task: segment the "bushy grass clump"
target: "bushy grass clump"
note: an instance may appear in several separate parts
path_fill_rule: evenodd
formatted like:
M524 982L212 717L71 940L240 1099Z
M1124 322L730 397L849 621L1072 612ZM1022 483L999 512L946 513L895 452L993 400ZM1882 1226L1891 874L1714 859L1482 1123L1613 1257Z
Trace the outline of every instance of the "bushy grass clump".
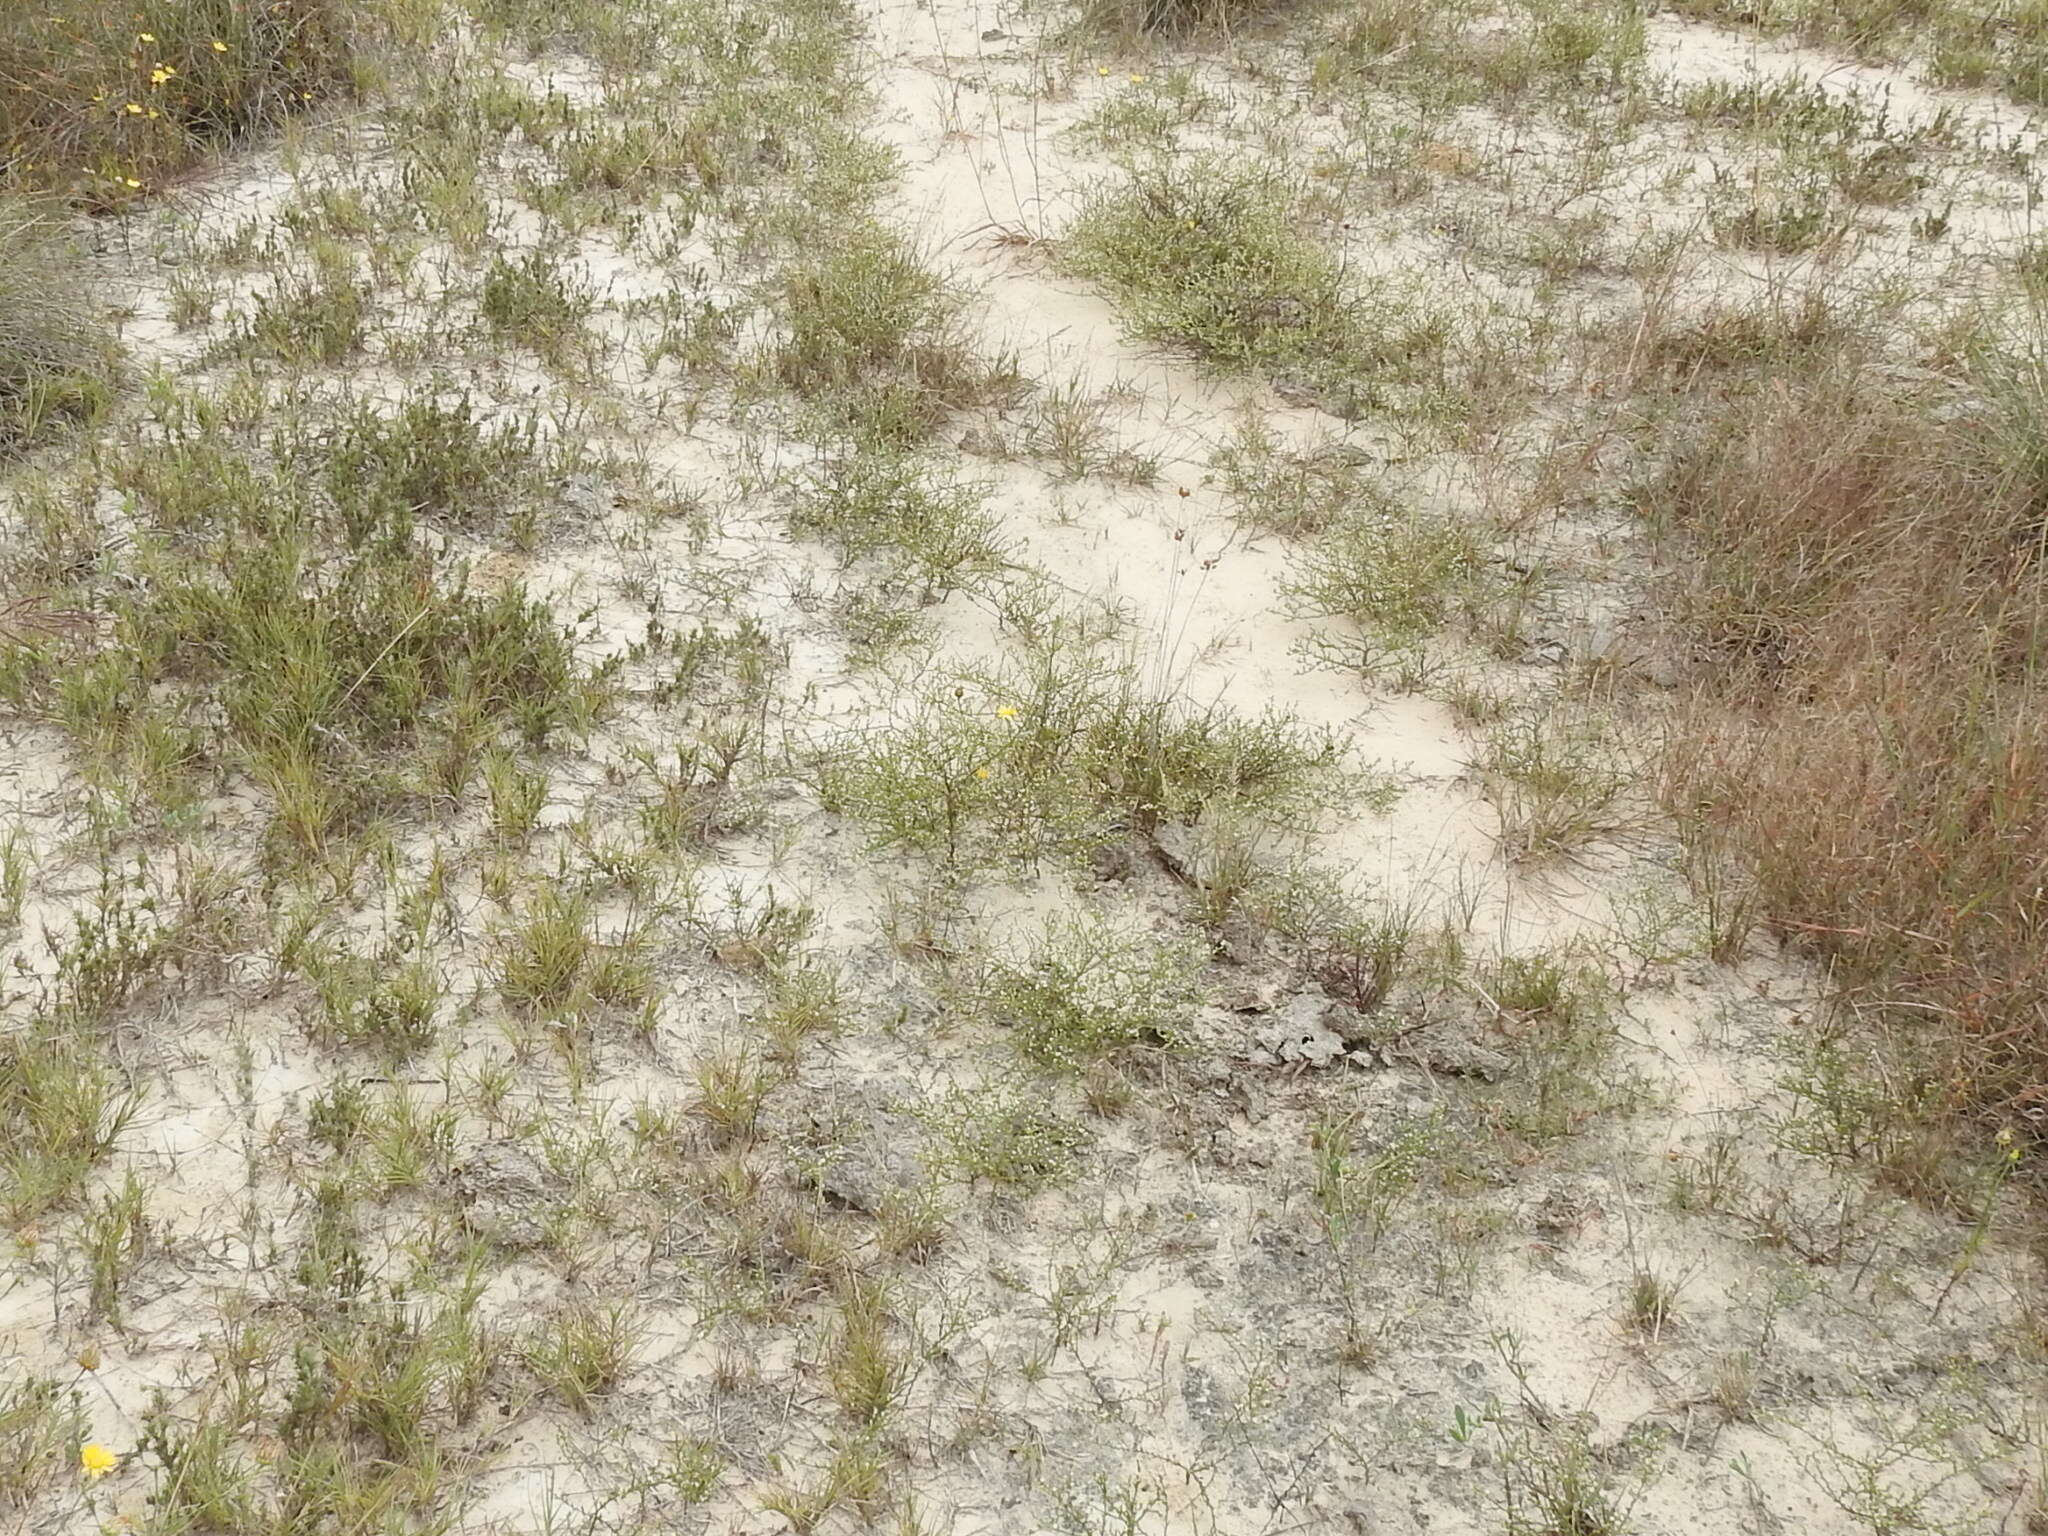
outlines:
M262 450L244 440L214 407L159 396L155 438L104 459L101 471L138 520L114 582L83 577L64 597L89 620L75 630L0 647L0 700L68 728L88 772L138 814L163 815L194 801L203 770L241 772L266 793L285 843L310 854L403 800L460 798L492 750L513 739L535 747L598 707L603 685L576 657L575 636L520 590L474 591L414 525L423 519L480 522L553 462L519 426L487 429L460 407L417 395L390 418L359 409L330 430L285 415ZM51 516L87 528L101 488L91 475L51 505Z
M1252 23L1282 8L1275 0L1084 0L1079 18L1081 28L1129 42L1144 37L1181 37L1204 32L1226 33Z
M999 673L942 678L924 692L904 719L850 742L827 766L824 786L829 804L866 822L879 844L917 849L951 864L1015 865L1076 852L1123 830L1149 834L1162 826L1229 812L1276 823L1299 823L1362 785L1335 737L1276 712L1254 717L1147 692L1131 668L1055 638Z
M91 419L104 409L110 398L114 371L114 349L80 281L79 257L51 215L24 202L0 198L0 455L22 447L58 421Z
M1061 250L1072 271L1104 284L1122 311L1133 336L1183 350L1223 368L1263 371L1327 367L1364 345L1337 258L1296 227L1293 192L1277 175L1200 164L1141 170L1096 192L1066 236Z
M984 360L973 347L963 320L964 297L917 249L878 225L860 224L792 262L781 278L780 306L786 332L770 362L779 381L812 402L833 430L849 433L866 442L902 447L924 440L954 411L1016 390L1015 372L1003 363Z
M1160 938L1091 912L1052 916L1022 951L999 956L991 965L983 992L992 1015L1013 1029L1020 1050L1040 1063L1077 1070L1104 1052L1138 1044L1171 1045L1179 1038L1200 998L1199 978L1204 957L1193 943Z
M0 182L64 195L91 209L113 209L156 190L217 150L275 126L321 100L353 89L362 40L371 18L366 0L155 0L133 7L103 0L38 0L0 12Z

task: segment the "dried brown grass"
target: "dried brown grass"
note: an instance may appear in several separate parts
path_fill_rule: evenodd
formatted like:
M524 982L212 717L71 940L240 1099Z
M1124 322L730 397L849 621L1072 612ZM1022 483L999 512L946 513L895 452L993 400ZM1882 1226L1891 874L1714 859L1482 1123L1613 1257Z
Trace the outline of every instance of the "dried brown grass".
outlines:
M2048 325L2039 305L1999 316L1905 364L1881 348L1878 327L1832 327L1822 343L1757 349L1763 361L1703 368L1690 381L1691 428L1641 505L1672 536L1679 609L1710 666L1674 740L1670 791L1697 829L1729 837L1748 862L1760 915L1828 960L1849 1004L1917 1047L1899 1068L1918 1076L1913 1095L1971 1113L2048 1129Z

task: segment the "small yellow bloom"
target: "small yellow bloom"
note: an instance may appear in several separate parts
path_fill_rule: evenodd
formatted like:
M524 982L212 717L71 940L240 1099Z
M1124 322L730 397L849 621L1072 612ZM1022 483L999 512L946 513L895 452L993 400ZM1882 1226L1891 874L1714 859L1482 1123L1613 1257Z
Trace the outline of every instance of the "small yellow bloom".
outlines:
M158 85L164 84L171 78L174 71L162 66L159 66L152 71L151 78L152 83Z
M1107 77L1110 71L1106 66L1098 66L1098 75L1102 77Z
M210 45L213 51L217 53L224 53L228 51L228 45L224 42L218 39L213 39Z
M160 113L155 109L150 109L146 114L148 118L153 120L160 117Z
M145 109L139 104L130 102L125 105L125 111L130 114L141 115Z
M1145 83L1146 77L1141 74L1131 74L1129 78L1131 83L1136 84L1140 84Z
M133 178L124 178L124 184L131 189L140 189L143 184L140 180Z
M1014 705L1005 704L998 707L995 712L998 718L1007 719L1015 718L1019 712Z
M985 766L976 768L975 773L977 779L986 780L991 777L991 770Z
M155 35L147 32L143 32L138 35L140 41L154 43L158 40Z
M96 1480L116 1468L119 1459L114 1452L97 1443L88 1443L82 1447L80 1454L80 1465L83 1476L89 1480Z

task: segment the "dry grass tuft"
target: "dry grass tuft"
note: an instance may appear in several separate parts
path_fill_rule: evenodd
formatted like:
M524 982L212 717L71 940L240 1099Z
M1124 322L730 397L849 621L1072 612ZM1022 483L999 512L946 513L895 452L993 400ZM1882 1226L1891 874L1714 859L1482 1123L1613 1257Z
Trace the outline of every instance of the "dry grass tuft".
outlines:
M1699 383L1691 438L1642 498L1648 512L1686 545L1680 609L1715 665L1678 735L1670 792L1701 830L1732 834L1752 864L1764 919L1823 953L1857 1009L1901 1027L1925 1087L1957 1109L2037 1122L2048 1107L2048 324L2037 303L1906 369L1887 362L1866 330L1842 328L1831 346L1769 349L1770 373Z
M57 420L94 417L108 401L113 371L113 349L79 284L76 256L51 217L31 205L0 199L0 454L21 447Z

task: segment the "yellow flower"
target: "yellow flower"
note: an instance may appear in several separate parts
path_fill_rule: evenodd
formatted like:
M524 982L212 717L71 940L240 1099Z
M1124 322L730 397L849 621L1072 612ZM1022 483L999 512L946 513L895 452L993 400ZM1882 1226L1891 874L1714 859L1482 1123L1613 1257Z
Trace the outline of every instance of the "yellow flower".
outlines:
M131 189L140 189L143 184L140 180L133 178L124 178L124 184Z
M1109 69L1105 66L1098 66L1098 75L1102 77L1107 77L1109 73Z
M210 45L213 51L220 53L224 53L228 51L228 45L224 42L218 39L213 39Z
M139 40L145 42L154 43L158 40L155 35L147 32L143 32L138 35Z
M1145 83L1146 77L1141 74L1130 74L1130 83L1137 84Z
M995 712L998 718L1007 719L1015 718L1019 712L1014 705L1005 704L998 707Z
M151 80L153 84L160 85L167 82L176 71L168 67L159 65L151 72Z
M125 105L125 111L131 114L139 115L143 113L144 109L140 104L130 102Z
M96 1480L116 1468L119 1459L114 1452L97 1443L88 1443L82 1447L80 1454L80 1465L83 1476L88 1480Z
M976 768L975 773L976 779L985 780L991 778L991 770L985 766Z

